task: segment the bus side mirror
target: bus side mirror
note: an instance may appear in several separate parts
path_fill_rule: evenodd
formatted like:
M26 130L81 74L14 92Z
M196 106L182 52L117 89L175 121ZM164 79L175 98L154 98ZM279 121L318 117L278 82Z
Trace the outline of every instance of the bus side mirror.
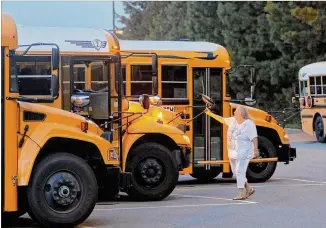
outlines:
M152 95L157 95L158 93L158 58L156 54L155 53L152 57L152 84L153 82L152 91Z
M249 106L254 106L256 104L255 95L255 85L253 85L255 84L251 85L250 90L250 94L251 94L250 98L245 98L245 104Z
M59 83L58 76L54 75L52 75L51 80L51 85L52 97L57 97L59 94Z
M144 109L148 110L150 106L150 99L148 95L146 94L144 94L139 97L139 102L142 106Z
M293 96L292 99L292 104L297 104L298 102L298 100L296 96Z
M59 67L59 50L56 48L52 48L52 59L51 57L52 63L52 70L57 70Z

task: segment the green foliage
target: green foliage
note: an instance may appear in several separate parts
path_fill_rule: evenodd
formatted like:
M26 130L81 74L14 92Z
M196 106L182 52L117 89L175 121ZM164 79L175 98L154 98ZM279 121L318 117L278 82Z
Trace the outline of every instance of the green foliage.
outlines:
M130 39L177 40L183 38L188 38L195 41L207 41L217 43L226 47L231 57L231 65L234 67L241 64L253 64L256 68L257 77L256 96L258 102L257 107L267 110L277 110L287 107L291 107L292 87L298 84L297 75L300 68L305 65L317 61L325 60L326 56L326 2L241 2L237 1L223 2L205 1L201 2L191 1L187 2L181 1L168 2L164 1L153 1L151 2L133 2L125 3L125 10L130 17L121 18L126 27L123 39ZM231 75L232 91L233 98L242 99L249 94L249 76L248 71L243 70Z

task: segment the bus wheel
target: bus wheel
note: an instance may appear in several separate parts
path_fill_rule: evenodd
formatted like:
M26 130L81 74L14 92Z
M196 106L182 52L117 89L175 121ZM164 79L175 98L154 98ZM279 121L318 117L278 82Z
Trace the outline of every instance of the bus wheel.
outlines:
M178 181L179 173L176 160L171 152L165 147L156 143L146 143L136 147L131 153L131 160L129 159L127 166L127 170L132 173L132 186L127 190L127 194L132 198L136 200L153 200L151 201L161 200L167 197L174 189Z
M210 181L212 180L220 174L220 168L216 168L216 167L209 169L211 170L206 170L205 167L196 167L191 175L192 177L204 182Z
M98 189L97 181L92 169L89 166L83 159L74 155L66 153L55 153L46 157L37 165L33 171L30 183L28 187L27 194L29 206L34 219L45 226L50 227L60 227L60 225L77 225L86 220L93 210L97 201Z
M322 143L326 142L325 132L323 124L323 120L321 116L318 116L315 121L314 124L316 139L317 137L318 142Z
M271 178L275 171L276 170L277 162L264 162L260 163L249 163L249 164L246 175L249 182L264 182ZM258 136L258 148L260 152L260 156L263 158L267 158L276 157L277 155L276 150L273 144L266 138L262 136Z

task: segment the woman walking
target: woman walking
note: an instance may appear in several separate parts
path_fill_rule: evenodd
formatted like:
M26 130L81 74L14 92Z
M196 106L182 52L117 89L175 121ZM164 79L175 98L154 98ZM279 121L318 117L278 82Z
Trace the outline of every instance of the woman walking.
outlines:
M229 126L228 131L228 153L231 169L236 178L237 182L237 188L239 189L238 196L233 199L236 200L243 200L247 198L256 191L251 187L249 185L246 178L246 174L247 168L249 164L250 159L259 156L258 146L257 133L256 127L254 123L250 118L247 109L243 106L239 106L236 110L233 117L229 118L225 118L225 123Z
M228 135L227 139L228 149L228 155L230 163L231 169L236 178L237 182L237 188L239 189L238 196L233 199L235 200L242 200L246 199L256 191L248 184L246 177L246 173L249 163L250 159L254 158L259 156L257 134L257 130L254 122L250 119L249 114L245 106L239 106L234 113L234 117L226 118L216 115L218 117L217 120L224 124L228 125Z

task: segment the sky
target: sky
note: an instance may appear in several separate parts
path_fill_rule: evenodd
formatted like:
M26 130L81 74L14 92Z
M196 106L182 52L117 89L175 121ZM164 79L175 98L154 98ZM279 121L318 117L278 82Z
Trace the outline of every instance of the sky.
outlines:
M20 24L28 26L39 26L80 27L92 27L109 29L113 29L112 1L34 1L24 1L2 0L2 12L8 13L13 17L17 24ZM115 12L120 15L125 15L124 13L122 1L115 1ZM119 23L119 19L116 19L116 26L120 28L123 26Z

